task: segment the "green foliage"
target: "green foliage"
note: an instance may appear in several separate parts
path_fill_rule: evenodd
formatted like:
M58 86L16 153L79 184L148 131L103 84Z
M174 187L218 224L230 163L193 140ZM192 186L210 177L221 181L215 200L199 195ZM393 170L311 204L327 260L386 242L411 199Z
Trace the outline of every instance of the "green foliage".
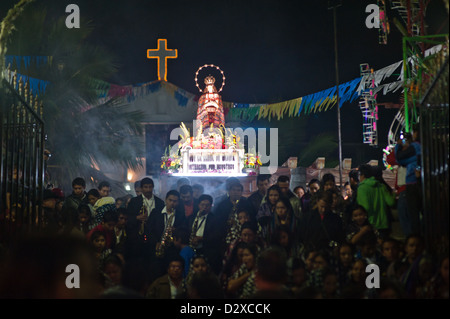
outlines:
M28 4L32 3L35 0L20 0L14 7L9 10L6 17L2 21L0 25L0 75L2 74L2 70L4 66L4 56L6 55L7 49L8 40L15 28L14 24L16 19L20 16Z
M298 166L306 167L311 165L315 161L317 157L326 157L326 167L334 167L338 165L339 161L333 159L333 156L336 151L338 147L338 143L335 137L330 133L324 133L316 136L311 139L307 146L303 148L300 152L298 156Z

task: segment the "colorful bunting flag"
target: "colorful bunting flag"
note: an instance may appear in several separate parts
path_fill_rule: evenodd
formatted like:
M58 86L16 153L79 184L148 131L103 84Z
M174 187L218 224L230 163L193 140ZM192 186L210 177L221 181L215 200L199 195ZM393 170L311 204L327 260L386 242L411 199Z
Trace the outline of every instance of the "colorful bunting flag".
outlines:
M225 116L230 120L242 120L251 121L264 118L281 120L285 115L289 117L299 116L303 113L307 114L327 111L337 104L336 86L325 90L287 101L270 104L254 104L223 102ZM165 81L157 81L146 83L141 83L131 86L120 86L93 79L91 84L97 88L99 98L114 97L118 96L124 98L129 102L147 95L156 93L163 87L177 102L180 107L186 107L190 101L195 105L199 97L179 88L172 84ZM399 61L374 72L374 94L394 92L403 87L403 61ZM348 102L352 102L360 96L365 86L367 75L339 85L339 107ZM19 69L23 65L26 70L33 62L38 66L52 63L52 57L42 56L15 56L9 55L5 57L6 66L13 65ZM18 74L17 75L27 81L34 92L44 92L49 82ZM380 84L391 76L400 67L399 78L392 83ZM439 45L427 50L426 55L435 54L443 48ZM415 63L411 58L408 63ZM8 78L12 78L11 73Z

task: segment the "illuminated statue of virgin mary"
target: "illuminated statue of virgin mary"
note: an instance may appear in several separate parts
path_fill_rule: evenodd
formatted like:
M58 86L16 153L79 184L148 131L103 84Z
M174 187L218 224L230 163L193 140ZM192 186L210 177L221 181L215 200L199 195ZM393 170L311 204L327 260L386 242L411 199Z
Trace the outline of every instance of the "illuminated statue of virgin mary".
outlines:
M222 100L215 86L215 78L210 75L205 78L204 82L206 86L202 93L203 93L199 99L198 104L197 116L197 120L201 122L203 128L210 128L208 127L220 128L225 126L225 122L223 108Z

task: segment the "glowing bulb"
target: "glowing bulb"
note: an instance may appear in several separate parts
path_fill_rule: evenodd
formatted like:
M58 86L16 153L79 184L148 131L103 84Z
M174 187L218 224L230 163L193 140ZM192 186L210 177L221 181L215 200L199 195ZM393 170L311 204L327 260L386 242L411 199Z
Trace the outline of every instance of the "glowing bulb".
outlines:
M131 181L133 177L133 173L130 171L128 171L127 176L127 180L130 181Z

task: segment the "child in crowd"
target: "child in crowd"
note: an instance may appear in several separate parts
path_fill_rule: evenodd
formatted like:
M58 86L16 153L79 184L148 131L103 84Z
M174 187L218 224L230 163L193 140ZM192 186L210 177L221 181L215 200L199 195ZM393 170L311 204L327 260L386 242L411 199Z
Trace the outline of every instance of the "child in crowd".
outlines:
M401 260L400 251L400 243L398 240L388 237L383 242L381 246L381 253L382 255L379 266L380 266L381 275L385 277L393 277L394 264Z
M398 282L385 277L381 277L380 284L380 288L377 288L374 293L372 298L375 299L403 299L404 297L404 290Z
M275 214L275 206L277 202L282 195L281 190L278 185L273 185L267 190L267 194L264 198L262 202L256 217L258 222L262 229L262 234L263 238L266 242L270 242L270 229L274 214Z
M87 193L88 204L91 210L91 215L94 216L95 210L94 212L94 207L96 203L101 197L99 192L98 189L94 188L92 189L90 189Z
M351 182L347 182L349 181L345 182L344 187L343 198L346 203L350 203L352 198L352 189L350 183Z
M326 268L323 272L322 279L323 277L322 290L323 299L338 299L339 295L339 287L338 276L336 272L332 269L330 268Z
M87 235L88 232L92 230L93 227L91 213L90 207L86 204L82 204L78 207L77 212L77 219L78 223L76 225L76 229L82 232L83 235Z
M359 251L357 252L357 256L363 259L368 263L366 264L375 264L380 265L381 263L382 256L380 251L378 250L377 245L377 239L374 234L370 234L369 236L365 236L361 241L359 247Z
M287 225L282 225L277 227L275 231L273 236L273 240L272 244L280 247L285 251L287 259L287 266L288 280L292 280L293 262L296 259L300 259L302 254L302 247L299 242L294 240L294 235L290 229Z
M436 299L449 299L449 256L447 255L442 258L439 263L437 271L434 275L430 280L428 286L429 288L427 293L423 298Z
M240 232L242 230L242 226L247 223L251 223L251 224L256 226L256 232L258 237L261 237L262 231L261 226L253 219L252 221L252 218L249 212L245 209L240 209L237 214L237 218L239 225Z
M312 271L308 274L308 285L318 288L318 289L322 289L323 285L323 275L326 269L331 268L332 264L331 259L329 252L325 250L320 250L322 251L318 251L314 259Z
M116 209L118 209L122 207L125 207L125 203L124 198L120 197L118 198L116 198L115 201Z
M115 240L115 252L124 255L126 242L128 236L127 235L126 229L128 218L128 216L125 208L121 208L117 209L118 221L114 228Z
M286 287L289 291L292 297L296 298L302 288L307 286L307 282L306 267L305 263L299 258L296 258L292 260L291 275L287 280Z
M247 210L240 210L239 212L238 210L237 217L238 221L241 226L246 222L250 222L250 215Z
M201 255L194 255L191 259L190 261L189 270L186 276L186 284L189 285L195 273L204 272L212 273L212 271L205 256Z
M423 258L429 258L425 252L425 243L423 238L419 235L415 234L410 234L407 238L405 242L405 255L402 261L405 269L400 279L405 291L407 298L415 298L416 289L419 282L419 269L420 263Z
M183 274L183 278L186 278L188 274L190 269L191 259L194 257L195 253L193 249L189 244L190 235L188 229L184 227L179 227L174 230L173 236L174 240L174 247L179 251L179 255L183 258L184 262Z
M349 243L344 242L338 247L337 252L338 255L336 259L337 263L336 270L340 287L345 287L349 280L349 274L352 268L355 258L355 249L353 245Z
M303 197L306 192L305 191L304 187L299 185L300 186L296 186L293 191L296 196L300 199Z
M319 192L320 188L320 181L317 179L311 179L308 184L308 190L303 196L301 199L302 212L303 214L311 210L314 205L315 200L313 197Z
M89 241L93 248L95 253L95 255L98 261L98 267L100 271L103 267L105 259L112 253L112 250L106 247L106 238L104 232L99 230L94 230L91 234L89 238Z
M95 227L86 235L88 240L90 240L93 233L99 231L103 233L105 238L105 247L111 250L115 248L116 238L114 229L118 221L118 217L117 212L114 208L105 212L103 216L103 222L99 225Z
M228 247L223 258L223 264L227 263L227 261L230 257L231 253L236 245L240 242L244 242L249 244L253 244L257 245L259 251L265 247L265 243L262 240L258 235L257 230L257 225L252 222L246 222L240 226L240 232L238 236Z
M279 199L275 205L275 212L273 222L273 226L272 234L278 226L284 226L288 228L292 234L296 237L296 232L298 231L297 218L294 216L293 209L288 198L283 197Z
M258 247L254 244L247 244L243 252L243 261L241 267L233 274L228 282L227 288L227 292L230 296L234 296L240 299L245 299L251 297L255 292L255 283L254 281L255 277L256 263L258 255Z
M371 236L375 235L378 239L378 233L376 229L369 223L368 219L368 215L366 210L363 206L357 205L352 211L352 216L351 223L347 226L346 231L346 240L350 243L358 247L361 243L362 239L366 236Z
M340 191L335 187L330 190L332 193L332 203L331 208L332 212L336 214L341 217L344 222L345 203L344 199Z
M227 286L228 281L233 274L241 267L242 263L243 251L247 244L247 243L240 241L234 247L231 252L228 258L224 262L224 266L219 278L224 289L225 290Z
M192 275L192 279L186 283L186 299L224 299L224 293L219 281L217 277L214 272L197 272Z
M349 274L349 280L346 286L346 290L352 290L356 296L360 298L364 298L367 293L367 289L365 281L367 276L366 270L367 264L365 260L361 259L356 259L353 264L351 270Z
M318 252L317 250L311 249L309 250L304 251L303 255L303 259L305 263L305 269L308 275L314 268L314 260Z
M435 265L429 256L420 259L417 280L415 291L415 299L424 299L429 298L429 295L432 290L430 286L431 280L436 272Z
M110 281L111 286L121 285L122 280L123 266L124 268L123 262L121 258L115 254L110 254L105 260L103 264L103 271L108 277Z

